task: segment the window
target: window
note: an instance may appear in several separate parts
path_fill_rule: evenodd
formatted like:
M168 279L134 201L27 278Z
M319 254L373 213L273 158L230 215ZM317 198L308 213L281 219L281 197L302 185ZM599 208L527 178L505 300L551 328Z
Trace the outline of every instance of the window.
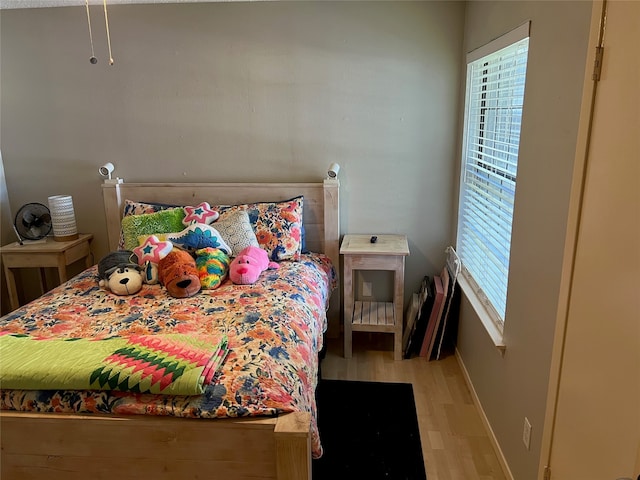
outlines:
M517 176L518 156L528 51L529 24L527 23L468 55L467 60L467 79L458 219L457 250L463 265L462 275L483 307L485 312L501 333L505 318L513 210Z

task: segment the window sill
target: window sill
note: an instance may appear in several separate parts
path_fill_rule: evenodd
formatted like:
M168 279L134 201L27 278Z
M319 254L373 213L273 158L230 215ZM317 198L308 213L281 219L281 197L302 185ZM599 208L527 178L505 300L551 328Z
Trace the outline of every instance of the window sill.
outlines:
M493 319L491 314L480 299L463 272L462 272L457 276L457 281L461 289L471 304L473 308L494 344L503 354L506 347L502 332Z

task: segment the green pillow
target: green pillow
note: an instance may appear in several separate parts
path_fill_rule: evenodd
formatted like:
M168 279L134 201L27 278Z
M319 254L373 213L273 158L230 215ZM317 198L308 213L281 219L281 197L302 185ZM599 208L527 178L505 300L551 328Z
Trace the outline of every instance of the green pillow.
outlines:
M182 222L185 216L184 208L175 208L149 214L131 215L124 217L121 222L124 240L124 249L131 250L139 245L138 237L144 235L179 232L185 228Z

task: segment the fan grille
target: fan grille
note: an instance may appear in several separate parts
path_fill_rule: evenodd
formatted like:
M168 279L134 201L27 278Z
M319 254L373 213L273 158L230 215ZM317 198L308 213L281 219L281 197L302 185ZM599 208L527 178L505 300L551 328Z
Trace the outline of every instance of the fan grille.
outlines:
M51 216L49 208L45 205L40 203L29 203L22 206L18 211L14 220L14 225L18 234L22 239L33 240L38 240L44 238L51 232L52 228Z

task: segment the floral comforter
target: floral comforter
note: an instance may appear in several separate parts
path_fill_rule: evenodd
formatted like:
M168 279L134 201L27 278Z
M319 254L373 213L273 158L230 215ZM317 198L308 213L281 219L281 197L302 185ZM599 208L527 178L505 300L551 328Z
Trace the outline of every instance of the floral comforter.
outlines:
M91 268L36 300L0 319L0 332L25 334L43 338L105 338L116 335L142 335L162 333L205 334L220 332L227 334L229 352L214 381L206 387L202 396L174 396L107 391L73 390L0 390L0 409L27 411L164 415L207 418L271 415L294 411L312 412L312 446L314 458L323 454L316 424L315 390L317 382L318 356L327 324L326 311L330 294L336 286L335 270L326 256L319 254L305 254L299 262L284 261L278 270L266 270L254 285L234 285L228 280L216 290L204 290L192 298L179 299L168 296L160 285L145 285L136 295L120 297L98 287L96 266Z

